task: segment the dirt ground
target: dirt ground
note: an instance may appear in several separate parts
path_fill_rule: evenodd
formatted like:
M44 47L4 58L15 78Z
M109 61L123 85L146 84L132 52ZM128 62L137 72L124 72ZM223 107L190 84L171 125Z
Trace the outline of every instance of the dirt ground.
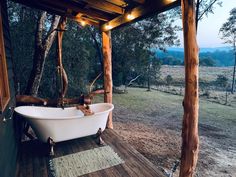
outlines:
M170 103L166 104L160 104L160 101L155 104L155 99L143 109L139 108L135 109L131 108L118 99L115 95L114 100L115 107L114 112L114 128L122 137L159 168L167 173L169 173L175 164L179 162L180 158L181 144L181 140L182 116L175 110L182 110L181 103L169 106ZM195 176L204 177L236 177L236 110L234 119L226 120L222 122L214 119L204 119L199 121L200 145L199 159ZM144 103L144 99L137 97L132 101L139 103L139 100ZM179 165L174 175L174 176L178 176L179 170ZM130 100L133 96L135 95L130 95ZM207 111L205 116L207 118Z

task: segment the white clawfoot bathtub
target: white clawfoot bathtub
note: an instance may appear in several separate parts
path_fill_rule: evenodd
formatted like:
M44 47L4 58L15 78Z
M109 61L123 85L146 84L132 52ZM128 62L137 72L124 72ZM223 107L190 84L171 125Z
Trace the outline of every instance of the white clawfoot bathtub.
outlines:
M63 141L96 134L100 127L103 131L106 127L106 125L109 113L114 108L113 104L107 103L99 103L90 105L89 105L94 114L90 116L86 116L79 110L75 107L65 108L66 109L49 107L29 106L20 106L15 108L15 111L26 118L26 119L32 127L35 132L37 137L43 142L47 142L48 138L51 137L54 142L59 142Z

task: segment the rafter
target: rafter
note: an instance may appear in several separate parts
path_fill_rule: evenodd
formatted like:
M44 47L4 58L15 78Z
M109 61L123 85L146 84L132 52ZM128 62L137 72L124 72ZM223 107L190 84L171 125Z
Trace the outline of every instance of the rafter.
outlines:
M140 4L144 4L145 2L145 0L131 0Z
M107 22L101 26L101 30L104 31L108 31L112 29L116 28L125 24L128 23L134 22L149 15L151 15L157 12L159 12L159 13L174 7L180 5L180 0L175 0L177 1L172 0L170 1L162 0L153 2L138 6L122 15L118 16L118 17L113 19L113 20ZM127 15L132 15L132 20L127 18L129 16Z
M100 10L112 13L124 14L124 10L126 9L123 8L118 6L106 1L102 0L85 0L85 2L87 2L89 6L90 7Z
M118 6L125 7L127 6L127 3L123 0L106 0L106 1L116 5Z
M69 2L71 1L66 1L50 0L51 1L45 0L39 0L45 4L47 4L51 6L55 5L61 8L67 8L72 10L78 13L81 13L90 17L100 20L105 21L109 21L110 19L111 18L103 14L93 11L89 9L85 9L81 8L77 5L77 6L71 3Z
M18 3L20 3L27 6L34 8L39 9L46 11L51 14L54 14L64 16L62 15L66 13L63 9L59 9L54 7L49 6L39 1L35 0L12 0Z
M68 17L84 23L96 26L99 26L102 31L108 31L123 25L137 21L143 18L151 15L157 12L159 13L175 6L180 5L180 0L11 0L31 7L47 11L49 13Z

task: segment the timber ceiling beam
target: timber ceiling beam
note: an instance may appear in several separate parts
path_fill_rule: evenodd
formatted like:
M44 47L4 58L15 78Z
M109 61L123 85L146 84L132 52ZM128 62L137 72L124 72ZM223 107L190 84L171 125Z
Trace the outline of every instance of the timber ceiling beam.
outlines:
M105 23L100 27L101 31L108 31L115 28L119 27L128 23L136 22L137 21L143 18L151 15L158 12L159 13L174 7L180 5L180 0L162 0L158 1L151 1L150 3L146 3L143 5L141 5L132 9L128 11L124 14L117 17Z
M82 25L82 24L86 24L91 25L97 27L99 27L99 21L88 19L90 18L83 17L79 14L75 16L70 13L70 10L65 11L65 10L60 9L56 8L53 8L47 4L40 2L42 1L34 0L16 0L14 1L25 5L28 6L47 11L49 13L58 15L67 17L73 20L74 20Z
M112 3L102 0L85 0L86 3L88 3L88 7L90 7L103 11L111 13L124 14L125 9L119 6L115 5Z
M19 3L32 8L39 9L46 11L50 14L54 14L62 16L67 12L61 9L50 7L49 6L44 4L39 1L35 0L11 0L17 3Z
M107 0L105 1L109 2L118 6L125 7L129 4L123 0Z
M62 9L55 8L49 7L49 6L39 2L39 1L36 0L35 2L34 0L22 1L22 2L18 0L14 0L15 2L20 3L26 6L32 7L34 8L43 10L47 12L48 13L53 15L53 14L62 16L62 17L64 16L72 19L73 18L71 14L66 11ZM98 27L98 24L97 25Z
M80 8L79 6L74 4L70 1L54 0L12 0L14 1L25 5L31 7L47 11L48 12L53 14L62 15L63 17L63 12L74 11L75 13L85 15L92 18L106 22L107 21L111 20L111 17L107 15L93 11L94 10Z
M145 2L145 0L131 0L133 1L140 4L144 4Z
M65 8L70 9L75 12L77 13L81 13L81 14L89 16L89 17L104 21L109 21L110 19L110 17L106 15L99 13L89 9L84 9L75 4L74 5L72 1L56 0L39 0L45 4L49 4L51 6L57 6L61 8Z

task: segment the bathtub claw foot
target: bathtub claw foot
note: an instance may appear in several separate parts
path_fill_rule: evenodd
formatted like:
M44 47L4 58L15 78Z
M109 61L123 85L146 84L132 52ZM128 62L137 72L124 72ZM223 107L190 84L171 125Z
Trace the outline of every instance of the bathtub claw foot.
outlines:
M47 143L48 141L48 145L50 149L49 154L50 156L54 156L54 149L55 143L51 137L49 137Z
M96 143L99 145L105 145L105 143L102 138L101 136L102 134L102 130L100 127L98 131L96 134Z

